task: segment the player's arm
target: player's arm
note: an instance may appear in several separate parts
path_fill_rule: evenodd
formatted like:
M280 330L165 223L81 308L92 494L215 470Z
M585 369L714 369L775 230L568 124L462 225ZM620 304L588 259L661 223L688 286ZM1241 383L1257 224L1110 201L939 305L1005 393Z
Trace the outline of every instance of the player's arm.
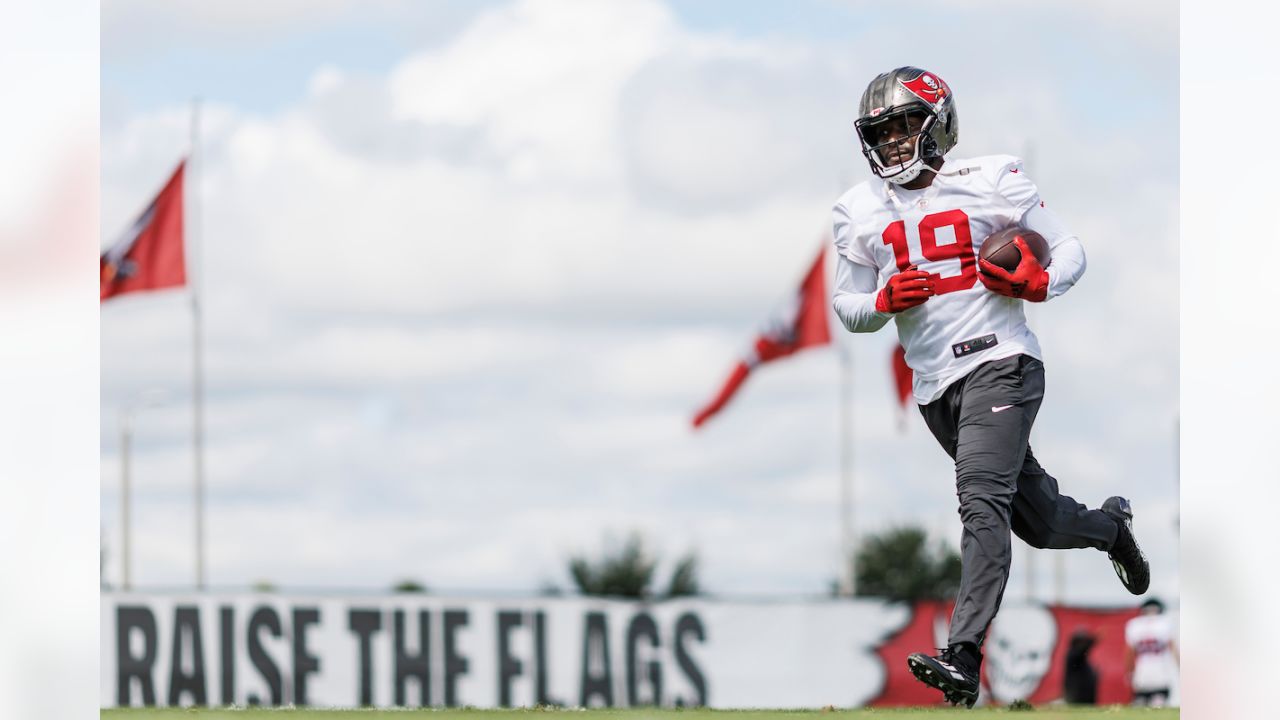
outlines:
M884 287L877 289L878 271L870 260L859 261L854 259L858 254L850 236L852 222L848 211L842 202L833 208L833 232L835 240L837 263L835 288L833 292L833 308L845 327L852 332L874 332L883 327L894 314L923 303L934 294L933 279L929 274L912 267L891 277Z
M1086 260L1084 248L1077 236L1069 231L1059 217L1040 203L1036 203L1023 215L1020 223L1022 227L1035 231L1044 237L1050 247L1052 261L1047 269L1048 281L1046 300L1063 294L1076 284L1086 269Z
M833 293L833 308L843 324L850 332L874 332L883 327L893 315L889 312L880 312L876 307L878 294L877 283L877 273L874 268L854 262L838 252L835 285Z
M1061 295L1071 288L1083 274L1086 265L1083 247L1079 240L1052 211L1045 208L1035 185L1024 172L1020 160L1013 158L996 173L995 193L1007 203L1010 221L1043 235L1050 248L1051 260L1048 268L1041 267L1022 241L1017 241L1023 257L1018 267L1012 271L1007 271L979 258L979 275L984 284L994 292L1012 297L1039 302Z

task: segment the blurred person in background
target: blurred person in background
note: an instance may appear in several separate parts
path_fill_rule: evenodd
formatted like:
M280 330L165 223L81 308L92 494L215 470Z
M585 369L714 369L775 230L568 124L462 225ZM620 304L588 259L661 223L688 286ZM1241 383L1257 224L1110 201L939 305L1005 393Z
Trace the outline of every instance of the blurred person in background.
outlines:
M1063 700L1068 704L1097 705L1098 673L1089 660L1089 654L1097 641L1096 636L1086 628L1079 628L1073 632L1066 655L1063 686Z
M1172 686L1178 669L1179 659L1173 624L1160 600L1152 598L1142 603L1140 614L1127 622L1125 627L1126 655L1125 663L1126 675L1134 694L1133 705L1161 707L1168 703Z

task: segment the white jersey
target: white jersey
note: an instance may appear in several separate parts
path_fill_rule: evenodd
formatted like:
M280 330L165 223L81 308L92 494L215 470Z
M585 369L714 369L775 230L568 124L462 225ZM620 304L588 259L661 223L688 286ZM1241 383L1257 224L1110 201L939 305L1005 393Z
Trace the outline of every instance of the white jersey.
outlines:
M1064 293L1084 271L1084 256L1078 240L1044 207L1036 186L1026 175L1017 157L999 155L946 161L932 183L922 190L909 190L878 180L861 183L843 194L833 209L834 239L842 267L838 268L834 307L848 329L857 332L874 331L893 317L907 362L913 371L913 393L917 402L924 405L940 397L948 385L982 363L1019 354L1041 358L1039 342L1026 323L1022 301L990 292L978 279L977 257L985 237L1015 224L1034 229L1044 235L1053 253L1048 298ZM874 311L875 292L893 276L913 264L935 275L935 295L921 305L893 315Z
M1176 662L1172 649L1174 637L1174 626L1170 616L1163 614L1140 615L1129 620L1125 628L1125 642L1135 652L1135 664L1132 679L1132 687L1135 692L1145 692L1172 688L1176 673Z

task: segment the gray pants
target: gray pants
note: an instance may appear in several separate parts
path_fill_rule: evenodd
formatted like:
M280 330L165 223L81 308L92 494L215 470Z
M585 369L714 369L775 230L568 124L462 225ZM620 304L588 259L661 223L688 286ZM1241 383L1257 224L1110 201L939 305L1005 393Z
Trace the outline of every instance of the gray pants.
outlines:
M949 386L942 397L920 408L929 429L955 462L959 513L963 524L961 582L951 622L949 645L969 641L981 647L989 625L998 611L1011 568L1011 531L1034 548L1092 548L1108 550L1117 534L1117 523L1099 510L1091 510L1059 492L1057 481L1040 467L1028 444L1031 428L1044 395L1044 371L1041 361L1021 355L985 363Z

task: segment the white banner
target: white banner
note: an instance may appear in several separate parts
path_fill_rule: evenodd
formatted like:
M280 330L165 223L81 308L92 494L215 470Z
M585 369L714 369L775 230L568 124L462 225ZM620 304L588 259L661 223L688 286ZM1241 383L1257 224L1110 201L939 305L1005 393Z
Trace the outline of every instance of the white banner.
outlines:
M492 599L450 599L408 594L376 597L289 597L265 594L168 596L109 593L102 600L101 699L103 706L291 704L321 706L530 706L540 704L587 706L850 707L866 704L883 692L887 673L876 649L911 619L910 607L874 601L755 602L745 603L693 600L650 604L582 598Z

